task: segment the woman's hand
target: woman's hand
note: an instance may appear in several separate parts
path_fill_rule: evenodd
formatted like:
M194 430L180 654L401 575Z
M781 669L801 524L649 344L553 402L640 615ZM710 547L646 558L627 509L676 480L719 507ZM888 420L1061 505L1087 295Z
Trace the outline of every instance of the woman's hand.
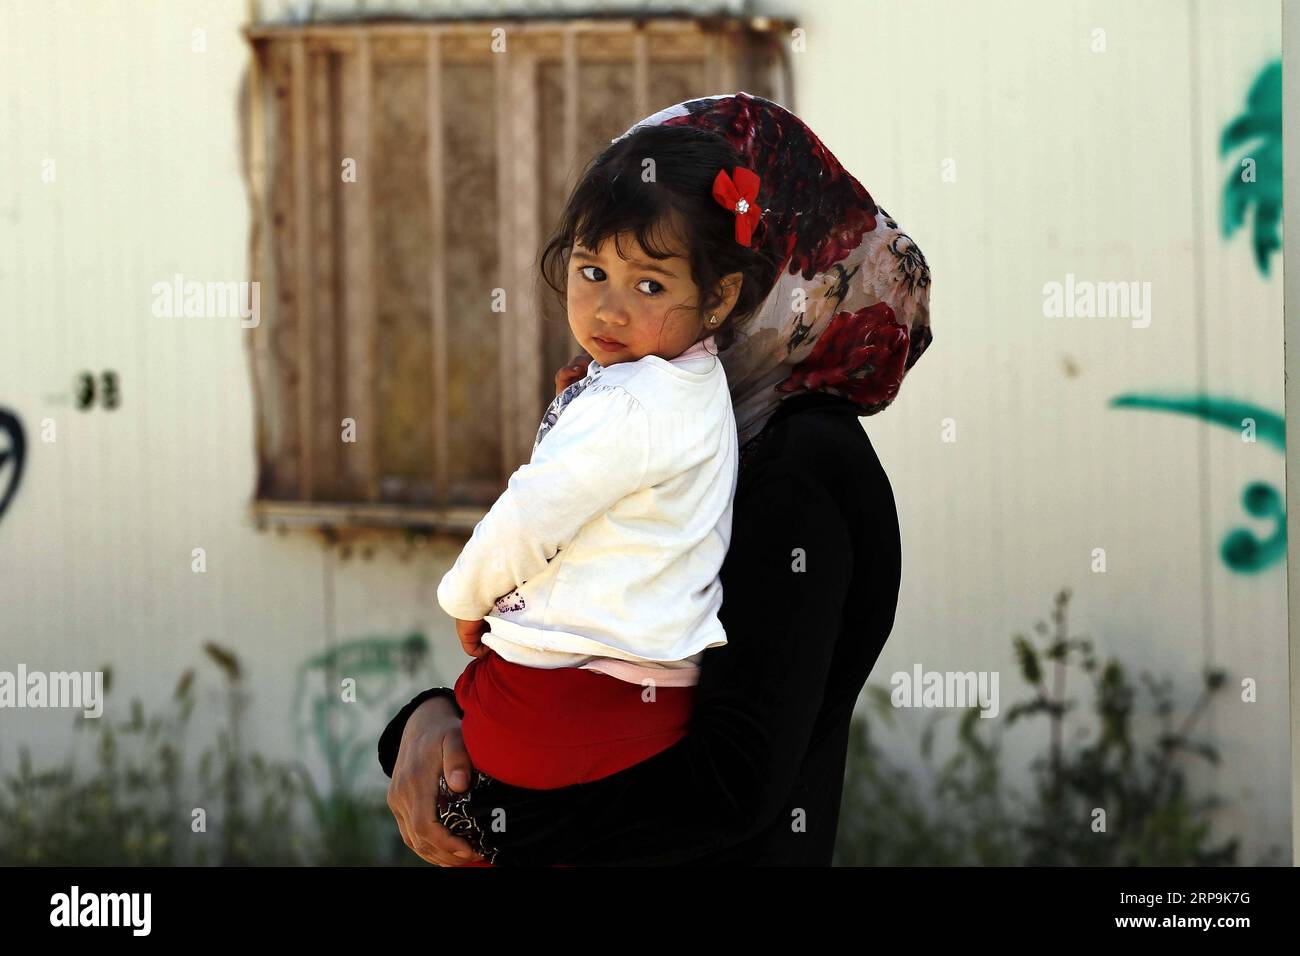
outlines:
M489 650L481 644L481 637L488 629L485 620L470 620L454 619L457 633L463 648L470 657L480 657Z
M405 844L426 861L442 866L457 866L483 859L467 841L450 833L439 821L437 810L439 775L445 775L449 787L456 792L465 792L473 775L473 769L462 739L459 719L453 706L445 697L434 697L421 704L411 715L404 729L388 790L387 802L396 819Z
M591 361L591 356L585 353L580 353L556 373L555 378L556 392L557 396L571 384L586 376L588 366Z

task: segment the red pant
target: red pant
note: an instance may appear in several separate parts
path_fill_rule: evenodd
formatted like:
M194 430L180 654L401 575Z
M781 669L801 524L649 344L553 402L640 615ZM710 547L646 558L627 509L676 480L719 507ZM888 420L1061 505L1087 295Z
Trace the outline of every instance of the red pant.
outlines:
M456 699L463 711L462 736L473 766L501 782L532 789L551 789L599 779L635 765L664 750L685 736L694 698L694 687L653 687L630 683L600 672L573 667L550 669L533 668L509 662L491 650L470 662L455 684ZM490 866L485 860L467 866Z

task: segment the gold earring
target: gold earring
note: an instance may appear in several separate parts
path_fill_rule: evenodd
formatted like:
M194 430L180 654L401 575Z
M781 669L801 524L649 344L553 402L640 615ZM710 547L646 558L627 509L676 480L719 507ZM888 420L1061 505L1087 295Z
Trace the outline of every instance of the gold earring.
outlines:
M711 326L715 326L717 322L717 318L716 315L711 314L708 324Z

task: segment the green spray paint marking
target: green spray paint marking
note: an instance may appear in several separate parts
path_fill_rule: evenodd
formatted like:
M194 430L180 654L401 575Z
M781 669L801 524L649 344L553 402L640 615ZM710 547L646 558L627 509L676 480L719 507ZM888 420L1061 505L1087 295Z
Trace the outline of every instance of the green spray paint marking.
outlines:
M309 734L326 759L334 789L340 792L348 791L364 764L374 760L375 735L371 734L358 741L365 715L375 713L387 720L400 675L413 676L429 654L428 640L417 631L404 638L364 638L345 643L333 650L312 657L299 666L291 712L299 745ZM356 703L342 700L342 679L351 677L356 680ZM316 689L304 705L308 685Z
M1272 254L1281 250L1280 226L1282 220L1283 194L1282 68L1280 59L1268 63L1257 76L1248 93L1246 110L1223 129L1220 141L1220 156L1227 156L1235 150L1242 150L1224 184L1221 223L1223 237L1226 241L1244 222L1248 211L1253 208L1252 245L1258 270L1267 277Z
M1110 406L1165 411L1187 415L1240 432L1245 418L1255 421L1255 437L1285 453L1285 429L1283 417L1266 409L1246 402L1194 393L1183 396L1163 396L1151 394L1127 394L1111 398ZM1273 533L1266 539L1257 538L1249 529L1235 528L1225 537L1220 548L1220 556L1231 570L1241 573L1257 573L1283 559L1286 553L1286 528L1284 499L1275 487L1262 480L1248 484L1242 494L1242 507L1254 518L1274 521Z
M1242 430L1244 418L1255 421L1255 437L1284 452L1285 446L1285 426L1283 417L1262 407L1246 402L1223 398L1213 398L1203 394L1193 393L1183 396L1164 396L1152 394L1125 394L1111 399L1110 404L1114 407L1130 407L1166 411L1188 415L1238 431Z

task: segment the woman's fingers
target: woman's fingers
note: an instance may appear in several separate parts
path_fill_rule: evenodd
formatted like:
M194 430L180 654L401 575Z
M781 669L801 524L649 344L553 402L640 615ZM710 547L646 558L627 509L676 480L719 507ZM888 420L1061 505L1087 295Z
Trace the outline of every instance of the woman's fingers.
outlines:
M423 841L418 842L411 834L411 829L403 815L394 810L394 814L398 821L399 831L405 844L414 852L428 862L443 866L456 865L450 862L448 856L435 849L429 849Z
M473 769L460 729L444 733L442 740L442 772L450 788L458 793L468 790L472 777Z
M421 708L410 718L399 749L388 791L388 804L396 819L404 843L421 858L440 866L458 866L481 857L468 842L444 828L438 817L439 780L444 768L444 750L455 755L455 767L465 771L469 764L460 732L458 720L435 716ZM444 737L451 739L444 745Z
M443 866L452 865L449 855L443 854L439 851L427 849L423 841L417 839L412 833L412 829L402 809L404 805L401 798L390 784L389 805L398 824L399 832L405 845L428 862Z
M413 820L410 828L411 842L407 844L419 855L426 860L437 865L455 867L481 858L465 840L450 833L437 821L436 814L431 811L421 819ZM462 852L468 855L462 857L457 855Z
M429 796L427 802L423 799L411 800L399 795L395 807L391 802L403 841L412 851L427 861L442 866L457 866L482 858L467 841L452 834L442 826L437 817L437 795L435 782L433 794ZM463 851L467 856L458 856Z

